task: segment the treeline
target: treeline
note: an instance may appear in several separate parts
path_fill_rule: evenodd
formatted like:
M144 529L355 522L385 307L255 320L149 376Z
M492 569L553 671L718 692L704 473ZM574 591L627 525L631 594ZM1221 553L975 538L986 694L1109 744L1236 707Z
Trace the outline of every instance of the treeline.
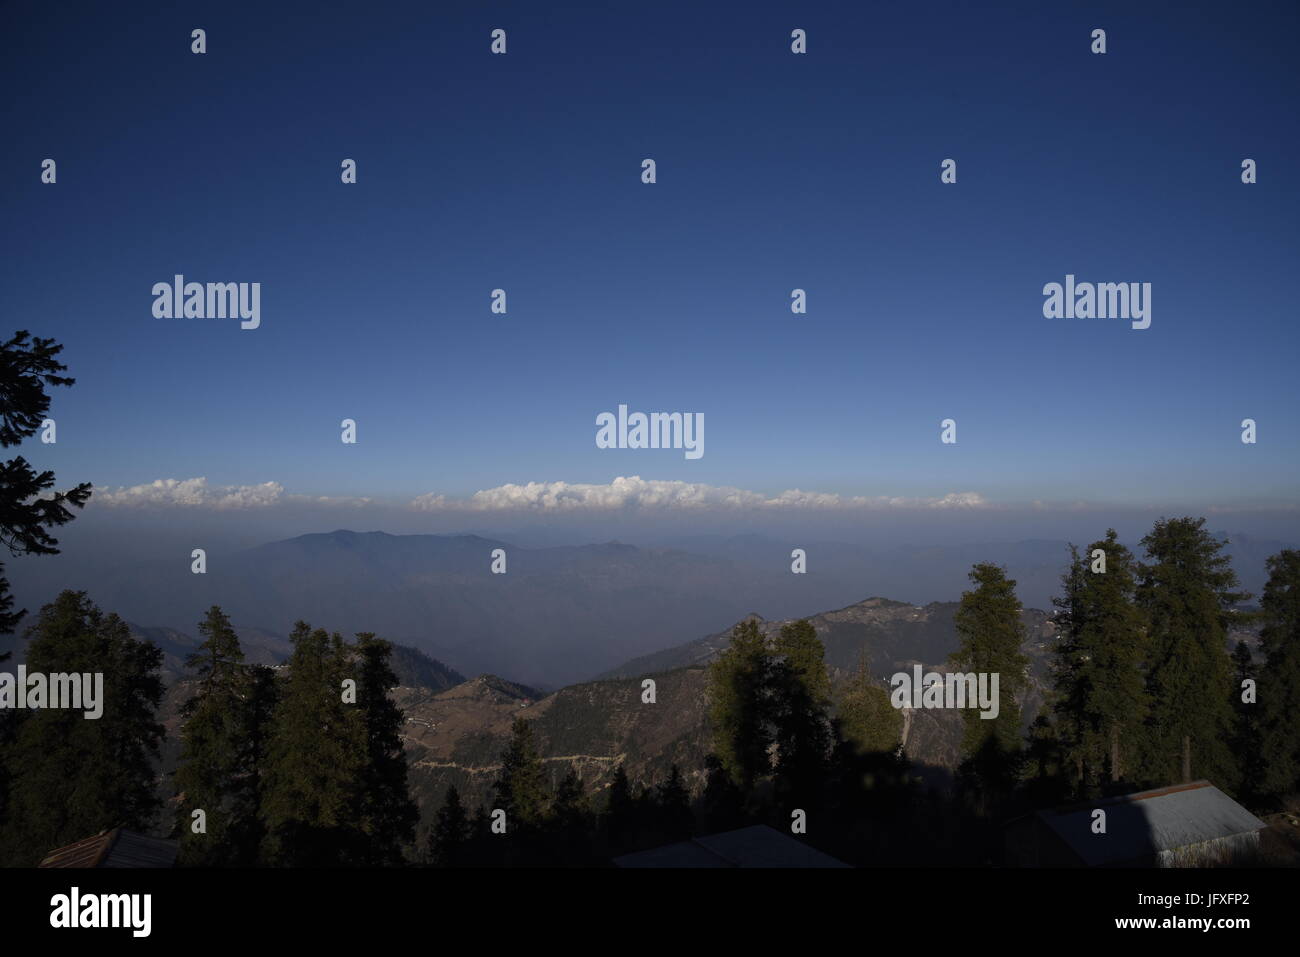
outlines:
M34 867L49 851L118 825L148 831L158 812L155 763L164 730L155 715L164 690L158 671L163 655L157 647L134 638L121 618L103 613L81 593L65 592L43 609L30 633L25 664L31 673L104 674L102 716L88 720L80 709L47 708L1 712L6 726L0 746L0 776L5 784L0 799L0 865Z
M390 666L391 644L368 633L359 633L354 643L299 621L290 636L293 651L280 676L266 666L246 665L234 631L220 608L212 607L199 629L205 640L188 664L196 677L196 692L183 708L182 752L175 778L182 863L210 865L373 866L401 864L404 848L413 843L418 811L409 794L401 728L405 718L387 694L397 680ZM195 821L201 817L206 830L196 833Z
M1204 530L1204 519L1161 519L1142 540L1142 560L1118 542L1113 529L1080 554L1074 549L1056 605L1061 637L1054 652L1048 713L1038 718L1024 755L1006 754L1006 761L1028 760L1037 792L1082 797L1205 778L1247 803L1259 805L1300 789L1300 552L1287 549L1267 559L1268 578L1256 610L1243 609L1250 596L1242 591L1221 542ZM1228 650L1228 631L1234 625L1259 625L1259 656L1243 641Z
M953 796L917 795L892 723L897 716L883 687L859 674L836 710L830 706L821 646L807 621L787 625L770 641L751 622L736 626L729 647L710 668L715 767L736 794L742 820L770 822L789 832L791 815L806 812L807 840L850 861L877 861L892 829L925 823L908 837L931 862L982 863L998 860L998 823L1031 807L1206 778L1253 807L1264 809L1300 789L1300 551L1286 550L1268 559L1269 578L1257 610L1248 611L1221 542L1205 531L1203 518L1160 519L1144 539L1141 561L1119 543L1113 529L1081 553L1073 546L1055 616L1060 634L1051 650L1045 707L1025 733L1021 705L1030 680L1025 631L1014 583L998 565L975 564L955 618L960 645L946 664L955 672L1000 675L1000 708L994 719L965 708L961 761ZM1228 651L1230 626L1260 624L1260 656L1243 641Z
M182 708L180 761L171 784L175 796L166 808L158 794L168 789L157 769L164 729L155 716L164 691L158 672L163 653L151 643L136 639L117 615L104 615L83 593L67 591L42 610L28 637L27 668L44 673L104 673L103 716L89 721L77 710L47 709L14 712L0 756L8 791L0 809L0 864L32 867L49 851L116 826L155 831L161 817L173 816L182 866L376 866L400 864L414 843L418 811L409 794L401 731L403 716L387 694L397 681L390 667L391 644L364 632L353 643L299 621L293 630L290 660L280 669L246 663L235 633L223 611L214 605L198 628L204 640L188 661L193 692Z

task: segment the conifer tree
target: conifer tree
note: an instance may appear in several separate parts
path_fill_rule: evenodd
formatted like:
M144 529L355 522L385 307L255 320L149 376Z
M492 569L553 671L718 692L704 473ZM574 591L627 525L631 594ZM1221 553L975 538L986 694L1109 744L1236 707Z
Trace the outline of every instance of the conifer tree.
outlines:
M620 764L615 770L609 790L608 801L605 817L605 822L608 845L616 852L625 850L633 839L636 828L636 807L628 777L624 766Z
M58 542L48 531L75 518L71 508L82 508L91 496L91 485L84 482L67 491L48 494L56 479L52 471L37 472L20 456L0 463L0 543L14 556L58 554ZM71 387L76 380L59 374L67 370L55 357L64 349L52 339L33 338L24 330L0 344L0 447L15 447L41 429L50 405L49 387ZM0 561L0 636L14 632L26 609L14 610L14 601Z
M831 735L828 711L830 704L830 683L824 660L824 648L811 622L800 620L782 626L773 646L772 684L771 697L778 754L777 776L780 790L787 802L805 803L813 798L823 781L831 744Z
M910 830L916 795L909 771L910 765L902 749L903 715L892 706L887 690L869 675L865 652L860 655L856 673L848 680L832 730L834 744L827 793L829 800L821 810L827 812L818 833L832 833L839 848L837 855L853 861L874 862L891 853L891 845L897 836Z
M269 744L262 812L267 831L266 856L270 862L284 865L335 866L364 860L356 786L366 761L366 731L360 709L343 701L343 681L352 677L348 651L340 637L299 621L291 634L292 652L274 718L274 726Z
M709 753L705 759L705 785L701 800L701 809L704 829L708 833L715 833L740 827L744 819L744 797L716 754Z
M242 777L235 791L228 838L233 848L231 862L238 866L255 866L263 856L267 837L265 820L262 810L269 764L269 746L281 684L274 668L258 664L243 664L242 669L244 739L241 755Z
M1074 788L1067 780L1068 775L1064 767L1065 757L1058 723L1051 720L1047 714L1039 713L1029 728L1025 753L1024 779L1025 795L1034 806L1053 806L1063 803Z
M997 718L982 718L978 708L964 709L963 774L991 798L1008 793L1019 772L1021 711L1017 698L1026 687L1028 659L1021 651L1025 635L1014 581L1007 578L1004 569L988 562L974 565L968 577L976 587L964 593L954 619L961 644L948 661L955 671L999 676L999 708Z
M82 508L91 495L91 486L85 482L66 492L49 493L56 479L51 471L36 473L22 456L0 462L0 543L12 556L58 554L58 542L48 531L75 518L71 508ZM41 428L51 404L47 389L72 386L76 380L59 374L67 369L55 358L64 348L51 339L33 338L23 330L0 345L0 448L15 447ZM8 817L10 772L7 756L13 744L18 721L15 713L0 709L0 832L4 831ZM0 560L0 638L14 632L27 610L16 608L4 570L4 562ZM9 652L0 653L0 664L8 660Z
M857 753L894 753L900 745L903 722L902 714L891 705L888 692L869 675L864 657L859 660L858 668L845 689L838 713L839 736Z
M439 809L429 836L429 854L431 863L438 867L461 867L468 862L467 850L473 835L473 826L463 805L458 790L453 786L448 787L443 804Z
M375 865L396 865L402 862L402 848L413 843L420 812L409 795L407 762L401 732L405 717L389 696L389 690L398 683L390 664L392 644L369 633L359 633L353 650L357 674L357 701L366 737L366 758L357 782L360 800L360 826L365 838L365 862Z
M748 794L757 780L770 772L769 748L772 742L772 681L774 666L772 652L756 621L750 619L737 624L733 630L730 643L709 667L710 714L713 731L714 751L723 767L744 794Z
M1261 648L1266 660L1258 681L1260 717L1260 747L1266 765L1257 789L1258 793L1279 795L1300 791L1300 551L1288 549L1270 557L1267 563L1269 575L1261 600L1264 624L1261 634Z
M251 665L246 668L246 677L248 698L246 704L247 731L246 770L249 783L243 794L252 803L239 818L241 825L235 841L241 846L240 860L250 864L255 862L266 836L264 816L262 810L270 761L269 752L281 687L275 669L265 665Z
M557 787L553 807L553 815L560 830L566 832L577 830L583 826L589 813L589 805L584 786L574 767L571 764Z
M548 828L550 834L551 855L557 863L572 865L588 864L594 860L596 852L592 840L595 828L588 796L581 778L572 764L556 787Z
M694 816L691 809L690 796L678 766L673 763L668 779L657 787L657 800L659 819L660 840L665 844L690 839L694 830Z
M247 792L253 785L248 764L249 730L248 679L238 638L227 616L214 604L198 627L204 640L186 664L194 676L195 691L182 707L181 761L175 773L175 785L180 799L177 810L177 826L181 837L180 862L187 865L217 866L241 863L242 846L237 837L247 826L243 817L254 812L255 801ZM203 811L204 830L195 834L194 811Z
M1233 681L1230 695L1234 716L1234 729L1231 745L1241 775L1236 788L1240 797L1253 799L1259 796L1266 776L1262 737L1263 721L1256 693L1253 701L1247 702L1244 688L1247 681L1258 681L1252 653L1245 641L1238 641L1232 655L1233 669Z
M1204 518L1159 519L1142 542L1148 560L1139 566L1138 603L1145 613L1150 635L1149 660L1146 685L1151 704L1149 721L1151 748L1147 777L1155 784L1207 777L1226 790L1232 790L1239 774L1229 743L1232 737L1231 662L1226 646L1226 632L1233 615L1232 607L1250 596L1237 590L1238 579L1222 549L1228 542L1215 540L1204 528Z
M504 844L497 835L492 834L491 829L492 819L487 808L483 805L479 805L470 824L470 838L465 850L466 861L469 866L480 867L496 867L505 863Z
M531 723L522 718L516 718L512 724L511 739L501 758L502 765L493 787L496 801L495 808L506 810L509 833L534 831L541 826L549 810L550 798L542 762Z
M82 710L46 708L21 712L10 756L12 770L10 817L5 838L4 861L20 866L34 866L48 851L118 826L147 830L158 807L154 766L164 731L155 716L164 689L158 673L163 653L153 644L135 639L120 617L103 614L82 592L65 591L43 608L30 634L26 665L31 673L102 673L101 717L88 720Z
M1136 603L1136 563L1130 551L1117 540L1116 531L1109 529L1104 539L1090 544L1084 557L1071 545L1071 563L1063 578L1064 596L1054 599L1060 636L1054 654L1053 709L1057 719L1057 740L1063 749L1063 758L1073 770L1075 787L1086 791L1124 779L1129 757L1137 764L1148 706L1145 684L1146 636L1142 613Z

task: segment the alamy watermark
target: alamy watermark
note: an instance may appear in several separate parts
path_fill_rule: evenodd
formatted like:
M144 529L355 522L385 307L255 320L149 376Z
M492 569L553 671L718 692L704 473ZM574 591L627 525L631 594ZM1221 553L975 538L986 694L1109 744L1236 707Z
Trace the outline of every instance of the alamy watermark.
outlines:
M596 447L603 449L684 449L686 459L700 459L704 453L704 430L703 413L676 412L628 413L627 406L620 404L617 413L603 412L597 415Z
M251 330L260 327L260 282L216 283L185 282L183 275L176 274L172 283L160 282L154 284L151 291L154 297L153 312L154 318L241 318L240 329Z
M1043 285L1043 317L1048 318L1088 318L1132 320L1132 329L1147 329L1151 323L1151 282L1105 283L1075 282L1074 274L1067 274L1064 284L1052 282Z
M56 673L48 675L38 672L29 673L25 665L19 665L15 674L0 671L0 709L62 709L83 710L85 719L98 720L103 714L103 673Z
M891 704L897 709L980 708L980 719L996 719L999 713L999 673L954 673L942 674L934 672L924 674L920 664L914 666L912 675L905 672L895 673L891 678Z
M149 937L151 932L151 893L111 894L81 893L79 887L73 886L67 894L57 894L51 897L50 927L58 929L99 928L129 928L135 938Z

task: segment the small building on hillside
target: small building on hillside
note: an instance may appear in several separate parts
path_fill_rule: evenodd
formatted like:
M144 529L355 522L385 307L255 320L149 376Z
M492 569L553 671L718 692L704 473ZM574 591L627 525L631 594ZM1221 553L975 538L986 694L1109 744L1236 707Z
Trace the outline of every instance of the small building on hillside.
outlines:
M612 862L620 868L844 868L848 865L769 826L757 825L680 842L617 857Z
M153 837L122 828L116 828L52 851L39 863L38 868L172 868L178 855L178 842Z
M1259 847L1259 833L1267 825L1206 780L1034 812L1008 823L1004 829L1005 862L1012 867L1204 867L1249 860ZM1097 810L1104 811L1105 831L1099 833Z

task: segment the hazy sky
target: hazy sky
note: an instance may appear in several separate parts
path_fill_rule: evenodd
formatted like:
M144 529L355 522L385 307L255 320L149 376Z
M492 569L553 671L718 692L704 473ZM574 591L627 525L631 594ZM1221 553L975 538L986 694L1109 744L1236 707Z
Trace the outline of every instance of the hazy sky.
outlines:
M787 510L1106 506L1160 509L1295 508L1299 473L1295 309L1300 140L1294 116L1299 8L1294 4L968 4L748 4L743 16L694 3L593 5L368 2L267 20L255 5L112 4L65 13L60 5L10 4L0 51L6 97L0 188L5 324L59 339L78 385L55 396L58 443L21 450L61 478L115 489L178 481L117 498L254 508L295 496L360 496L445 509L483 489L565 482L480 496L480 510L615 507ZM261 328L226 319L154 318L152 288L179 273L194 282L261 282ZM1044 319L1043 287L1073 274L1081 281L1151 283L1151 328L1115 319ZM706 451L597 449L595 417L617 409L704 413ZM940 444L940 420L956 419L958 444ZM508 54L488 52L493 28L507 30ZM790 313L793 288L807 290L808 315ZM357 420L358 444L340 442L341 419ZM489 312L492 289L507 290L507 315ZM793 28L807 30L808 54L790 53ZM357 160L358 183L340 183L342 159ZM207 54L189 52L194 27L207 30ZM1107 53L1090 53L1090 31L1107 30ZM57 160L57 184L40 183L40 162ZM1241 183L1242 159L1258 161L1258 183ZM1245 417L1258 421L1258 444L1240 442ZM958 161L957 183L939 182L945 158ZM657 183L641 183L642 159L657 161ZM345 514L331 526L366 526Z

